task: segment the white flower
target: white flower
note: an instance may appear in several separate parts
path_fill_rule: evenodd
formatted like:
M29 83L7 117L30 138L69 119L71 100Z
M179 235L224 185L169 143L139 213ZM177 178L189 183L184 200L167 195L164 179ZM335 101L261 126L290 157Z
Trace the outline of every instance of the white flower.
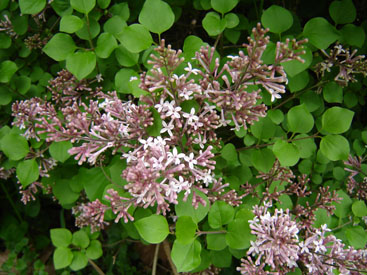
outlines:
M173 120L172 120L167 124L163 119L162 122L162 126L163 126L160 132L161 134L167 132L171 138L173 135L172 130L174 129Z
M181 117L180 112L182 108L180 107L175 107L175 102L173 101L170 102L172 103L167 104L167 108L168 110L166 114L166 116L172 116L177 119Z
M188 119L188 125L192 125L195 120L195 122L199 121L199 117L195 115L195 108L191 108L191 109L190 113L184 113L183 116L184 117Z
M194 154L191 152L189 156L185 156L184 158L185 160L189 165L190 169L194 169L194 165L198 164L197 163L197 162L194 158Z
M192 74L196 75L201 71L197 69L193 69L191 64L192 63L188 62L188 67L184 68L184 70L190 73L194 73Z
M167 159L168 157L167 164L165 165L171 164L169 163L174 162L175 165L179 165L181 162L180 158L181 159L183 159L185 156L186 155L182 153L178 153L178 151L176 147L174 147L172 151L173 152L167 152Z

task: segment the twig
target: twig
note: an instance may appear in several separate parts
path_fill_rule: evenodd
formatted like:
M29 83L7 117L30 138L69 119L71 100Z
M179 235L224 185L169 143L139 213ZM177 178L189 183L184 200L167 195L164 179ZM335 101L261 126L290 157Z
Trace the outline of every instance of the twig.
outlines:
M155 250L153 262L152 271L152 275L156 275L157 264L158 260L158 256L159 252L160 244L158 243L155 248Z
M171 255L171 250L169 244L167 240L166 239L163 243L163 247L166 255L171 267L172 271L174 275L179 275L179 273L178 273L176 268L172 260Z
M90 259L88 259L88 261L96 271L99 275L105 275L105 274L94 262Z

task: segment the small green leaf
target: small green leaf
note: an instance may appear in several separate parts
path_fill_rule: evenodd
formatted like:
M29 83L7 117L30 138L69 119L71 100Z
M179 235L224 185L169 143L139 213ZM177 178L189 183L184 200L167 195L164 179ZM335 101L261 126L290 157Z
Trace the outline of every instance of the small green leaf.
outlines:
M356 16L356 9L354 5L352 0L342 0L340 1L336 0L331 3L329 7L329 12L331 17L336 24L342 24L351 23L355 20Z
M66 68L80 80L84 78L90 74L94 69L96 65L96 56L94 52L89 51L89 52L79 51L68 56L66 60Z
M99 258L103 255L102 245L101 245L100 241L96 240L91 240L89 247L86 250L86 256L90 259L95 260Z
M94 39L100 32L101 27L100 26L99 22L94 18L93 17L89 18L89 23L85 16L83 19L84 24L82 28L76 32L76 34L80 39L87 40Z
M86 267L88 263L88 258L83 252L79 251L73 251L73 259L69 267L70 267L71 270L76 271L80 270Z
M238 25L240 21L239 22L239 17L234 13L229 13L227 14L226 14L224 18L226 19L226 28L234 28Z
M343 88L335 82L333 81L326 84L323 89L323 96L326 102L331 103L342 103L343 101Z
M12 100L12 92L5 86L0 86L0 105L4 106L9 104ZM1 149L1 145L0 147Z
M230 11L237 5L239 1L237 0L211 0L211 5L213 9L223 14L224 14Z
M120 65L125 67L129 67L133 66L137 64L139 59L139 54L137 53L133 53L127 50L123 45L118 45L120 46L115 49L115 55L117 60Z
M8 83L11 79L14 74L18 69L17 65L13 61L5 60L7 61L3 61L0 66L0 82L3 83Z
M46 0L19 0L19 6L22 14L37 14L43 10L45 8L46 4Z
M348 157L350 149L348 140L344 137L340 135L328 135L321 138L320 149L322 153L323 154L329 159L332 161L342 160L346 160Z
M270 109L272 110L268 110L267 115L272 121L272 122L276 124L280 124L284 119L284 115L282 111L278 109Z
M316 17L311 19L305 24L303 32L304 36L309 39L309 42L319 49L326 49L339 38L339 32L325 19L321 17Z
M232 260L232 256L228 248L226 248L220 251L210 251L210 257L212 262L215 267L222 268L227 268L231 266Z
M251 155L251 161L253 165L256 169L265 173L269 172L273 165L275 161L275 157L273 153L270 149L266 148L255 150L254 150Z
M155 137L160 136L160 132L163 126L162 125L162 120L159 113L158 112L155 108L150 108L151 111L153 116L154 122L153 120L153 125L147 127L147 131L149 135Z
M50 230L50 235L52 244L56 247L67 247L71 244L72 238L72 234L68 229L62 228L56 228Z
M82 19L76 16L72 15L66 15L62 17L60 21L60 31L70 33L74 33L79 30L83 27L84 23Z
M58 33L52 37L50 41L46 44L43 50L47 55L57 61L61 61L65 60L68 56L74 52L76 48L76 46L71 36L67 34L62 33Z
M72 145L70 141L62 141L60 142L53 142L49 148L49 150L51 157L58 161L63 162L65 162L70 156L70 154L68 152L68 150L72 148Z
M139 233L143 239L149 243L155 243L153 244L159 243L165 240L169 233L169 230L168 223L165 217L161 215L151 215L151 216L144 218L141 219L135 222L134 224Z
M38 179L39 175L39 169L37 161L34 159L30 159L28 160L24 160L18 163L16 170L16 175L23 187L24 188Z
M356 227L348 228L345 230L345 234L347 238L349 243L356 249L360 249L364 248L367 242L367 235L365 230L360 226L354 226Z
M289 130L295 133L307 133L312 130L312 129L314 125L314 121L313 117L304 105L300 105L292 107L288 112L287 117L287 118Z
M184 192L179 193L177 201L179 202L175 206L175 210L176 214L178 217L185 216L190 216L193 220L193 221L197 223L204 219L209 211L210 205L209 201L205 194L199 191L195 191L197 196L199 196L207 203L204 207L200 202L196 210L192 204L192 202L193 194L191 193L188 197L186 201L183 201L184 196Z
M97 0L97 2L98 6L102 9L106 9L110 4L111 0Z
M107 20L103 27L104 31L112 34L115 35L116 38L118 38L118 36L127 25L125 21L119 16L116 15Z
M104 33L100 34L97 40L97 46L95 50L96 53L98 57L103 58L108 58L113 51L117 46L117 42L113 35L109 33Z
M94 8L96 4L96 0L70 0L70 3L73 8L74 9L79 12L82 13L87 14Z
M272 121L270 118L266 117L262 118L261 118L252 125L251 126L250 128L253 135L257 138L261 140L266 139L272 138L274 135L276 130L276 126Z
M299 91L305 88L309 82L309 74L306 69L305 71L302 72L298 74L293 77L289 76L288 79L289 83L288 84L289 88L292 93Z
M367 216L367 209L366 205L364 201L358 200L360 201L355 201L352 206L352 211L354 215L358 217L362 217Z
M361 48L363 46L365 39L366 35L364 30L362 27L353 25L354 24L348 24L343 26L343 27L340 31L342 35L343 40L349 45L354 46Z
M7 49L11 46L12 42L12 40L9 36L4 33L0 33L0 49Z
M69 248L65 247L57 247L54 252L53 258L55 270L64 268L68 266L72 263L73 257L74 256L72 252Z
M29 150L29 148L27 140L22 136L18 134L12 133L5 135L1 140L1 146L2 150L7 157L12 160L19 160L23 158L28 154Z
M195 237L196 230L198 229L197 222L196 224L190 216L182 216L177 219L176 226L176 236L177 242L184 245L192 243L194 241Z
M103 193L106 186L110 183L108 179L106 177L104 172L99 168L92 168L90 169L83 168L79 169L78 177L77 178L79 183L81 183L84 187L87 196L90 201L96 200L97 198L100 200L102 199Z
M295 136L293 141L291 142L297 147L301 158L308 158L312 156L315 152L317 148L317 147L313 138L308 138L309 136L305 134L301 134L296 136Z
M210 12L206 14L202 22L203 27L210 36L216 36L223 32L226 27L226 20L220 18L220 15L215 12Z
M286 62L281 63L285 71L289 76L293 77L306 70L311 64L313 59L313 55L311 50L306 46L304 46L302 50L304 50L305 54L299 56L305 61L303 63L297 60L286 61Z
M207 249L214 250L222 250L227 247L226 239L225 237L225 233L221 233L223 234L207 234L206 237L207 245Z
M117 92L122 93L129 94L127 93L132 93L131 86L130 88L129 83L132 77L139 77L135 70L123 68L116 73L115 78L115 85Z
M234 216L234 208L230 205L223 201L215 201L213 205L212 205L208 214L208 221L210 226L214 229L216 229L222 227L222 226L227 224L233 220Z
M128 20L130 16L129 3L125 2L117 4L114 4L109 10L109 12L114 16L119 16L125 21L127 21Z
M354 114L354 112L347 109L335 106L326 110L322 116L322 130L324 130L332 134L340 134L345 132L350 128Z
M118 39L125 47L128 50L133 53L138 53L150 47L153 41L151 35L147 29L142 25L138 24L133 24L123 29L121 33L118 38Z
M232 143L228 143L222 148L221 153L221 157L226 160L230 163L235 164L235 165L238 164L238 154L235 147Z
M169 4L161 0L146 0L140 13L138 19L140 23L144 26L150 31L154 33L160 34L170 29L174 22L175 16Z
M352 201L348 195L342 190L340 190L336 192L339 198L340 196L341 200L339 202L335 202L332 204L336 206L335 207L334 213L337 217L342 218L346 217L350 215L350 209L352 205Z
M278 159L279 159L281 166L291 166L295 165L298 161L300 157L300 155L297 147L293 144L283 140L277 140L274 145L273 148L273 152Z
M269 28L270 32L277 33L281 33L289 29L293 24L293 17L290 11L280 6L276 5L273 5L264 11L261 17L261 22L264 27Z
M55 182L52 188L53 193L58 200L61 205L69 205L74 203L79 197L79 192L74 192L71 188L69 184L72 184L73 182L69 180L65 179L60 179L58 178Z
M236 215L235 219L228 224L227 233L225 237L227 243L230 248L237 249L247 249L250 245L250 241L254 241L256 237L251 232L248 221L254 217L253 213L247 209L240 209Z
M198 240L194 240L194 242L185 245L181 244L176 240L177 241L174 241L171 253L172 260L175 265L177 269L177 272L188 272L200 265L201 259L200 255L201 251L201 245L199 241Z
M87 233L85 231L81 230L74 232L72 236L72 244L78 247L82 248L86 248L89 246L90 242L90 240Z

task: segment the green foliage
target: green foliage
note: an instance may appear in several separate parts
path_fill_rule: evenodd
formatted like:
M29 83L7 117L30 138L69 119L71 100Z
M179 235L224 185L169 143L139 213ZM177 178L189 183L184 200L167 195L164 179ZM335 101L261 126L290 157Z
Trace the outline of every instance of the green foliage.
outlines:
M39 170L37 162L33 159L29 159L31 160L24 160L18 163L16 170L16 174L19 180L23 187L25 187L37 180L39 176Z
M305 25L303 32L304 36L309 39L310 43L314 46L320 49L326 49L334 42L339 38L339 33L326 19L319 17L310 19Z
M71 54L75 51L76 47L74 42L71 36L67 34L59 33L54 36L49 41L45 46L43 50L47 55L57 61L62 61L66 59Z
M141 219L135 222L134 224L139 233L143 239L149 243L159 243L163 241L167 236L169 234L169 230L168 223L165 217L160 215L151 215L151 216L144 218Z
M185 245L189 244L193 242L195 238L195 234L198 227L191 217L187 216L182 216L177 219L176 226L176 241L183 245Z
M273 5L264 11L261 17L261 22L264 27L269 28L270 31L274 33L281 33L289 29L293 24L293 17L290 11L281 7L277 5Z
M172 250L171 254L172 260L176 267L178 272L187 272L192 270L198 266L199 266L200 262L201 262L200 253L202 248L200 242L197 240L195 240L191 243L185 245L181 244L176 240L173 244Z

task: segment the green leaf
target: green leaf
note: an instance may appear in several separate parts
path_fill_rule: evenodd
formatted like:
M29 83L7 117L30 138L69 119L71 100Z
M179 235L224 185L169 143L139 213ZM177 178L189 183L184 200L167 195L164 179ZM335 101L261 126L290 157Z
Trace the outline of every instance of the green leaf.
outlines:
M227 38L232 44L236 44L238 41L241 35L241 32L237 30L229 29L225 29L224 34L225 38ZM228 26L228 21L227 24Z
M364 248L367 242L367 235L365 230L360 226L354 226L356 227L348 228L345 230L345 234L349 243L356 249L360 249Z
M50 230L50 235L52 244L56 247L67 247L71 244L72 238L72 234L68 229L62 228L56 228Z
M309 90L301 95L300 99L300 103L305 105L310 112L313 112L320 108L323 104L323 101L320 95L315 92L316 91Z
M184 245L189 244L193 242L195 238L196 231L198 228L197 224L193 220L190 216L182 216L177 219L176 226L176 239L179 243Z
M150 31L154 33L160 34L170 29L174 22L175 16L169 4L161 0L146 0L140 13L138 19L140 23L144 26Z
M115 35L116 38L118 38L118 36L127 25L125 21L119 16L116 15L107 20L103 27L105 32L111 33L111 34Z
M227 268L231 266L232 260L232 256L228 248L226 248L220 251L210 251L210 257L212 262L215 267L222 268Z
M19 0L19 6L22 14L36 14L40 12L45 8L46 4L46 0Z
M221 228L222 226L227 224L233 220L234 216L234 208L230 205L223 201L215 201L213 205L212 205L208 214L208 220L210 227L214 229Z
M119 40L124 46L128 50L133 53L138 53L150 47L153 41L151 35L147 29L142 25L138 24L133 24L123 29L121 33L118 38Z
M185 57L186 60L188 61L195 56L195 52L199 50L200 50L201 46L205 45L201 38L198 37L193 35L189 35L191 36L186 37L184 41L183 50Z
M133 53L127 50L123 45L118 45L120 46L115 49L115 55L117 60L120 65L125 67L129 67L133 66L137 64L139 59L139 54L137 53Z
M71 6L70 5L70 1L68 0L54 0L51 2L51 6L56 13L57 15L61 16L68 15L72 14L73 10Z
M320 149L323 154L329 159L332 161L342 160L346 160L348 157L350 149L348 140L344 137L340 135L328 135L321 138Z
M222 148L221 153L221 157L222 157L229 162L238 162L238 155L235 147L232 143L228 143Z
M323 225L325 224L329 224L331 220L331 215L329 215L327 211L325 209L319 208L313 213L315 213L315 217L316 219L314 223L313 222L313 227L315 228L319 228Z
M108 58L113 51L117 46L117 42L113 35L109 33L103 33L99 35L97 42L97 46L95 50L96 53L98 57L103 58Z
M356 9L352 1L353 0L343 0L341 1L334 1L330 4L329 8L329 12L331 17L336 24L341 24L352 23L356 18Z
M17 65L13 61L5 60L7 61L3 61L0 66L0 82L3 83L8 83L11 79L14 74L18 69Z
M74 192L71 188L69 184L71 183L72 185L72 181L65 179L60 179L58 178L52 188L53 193L55 196L59 201L61 205L69 205L74 203L79 197L79 192Z
M348 217L350 214L350 209L352 205L352 201L348 195L342 190L338 190L337 193L338 197L342 198L341 199L339 202L335 202L332 204L336 206L335 207L334 213L337 217L341 218Z
M230 11L237 5L239 1L237 0L211 0L211 5L213 9L223 14L224 14Z
M97 0L97 2L98 6L102 9L106 9L110 4L111 0Z
M280 124L284 119L284 115L282 111L278 109L272 109L267 111L267 116L271 119L273 123L278 124Z
M359 26L356 26L352 24L348 24L343 26L343 27L340 31L342 35L343 40L349 45L354 46L361 48L363 46L365 39L365 32L363 28Z
M314 121L313 117L304 105L297 105L299 106L292 107L288 112L287 116L288 126L289 130L295 133L307 133L312 130L312 129L314 125Z
M22 136L18 134L12 133L7 134L9 135L4 136L1 140L1 146L2 150L7 157L12 160L19 160L23 158L28 154L29 150L29 148L27 140Z
M226 23L226 28L232 28L236 27L239 24L240 20L239 22L239 17L234 13L230 13L226 14L224 18L225 18L227 25Z
M103 172L100 168L92 168L90 169L83 168L79 169L78 177L78 181L83 184L86 194L89 200L92 201L96 200L97 198L101 200L102 198L105 187L110 183Z
M0 105L4 106L9 104L12 100L12 92L5 86L0 86ZM1 149L1 145L0 147Z
M95 260L99 258L103 255L102 245L101 245L100 241L96 240L91 240L89 247L86 250L86 256L90 259Z
M323 96L326 102L331 103L342 103L343 101L343 88L335 82L333 81L328 83L323 87Z
M24 160L18 163L16 170L16 175L23 187L24 188L37 180L39 176L39 169L37 161L34 159L30 159L28 160Z
M88 52L83 52L79 51L68 56L66 60L66 68L80 80L84 78L90 74L94 69L96 65L96 57L95 53L90 51Z
M313 56L312 52L307 46L303 46L303 50L305 51L305 54L299 56L305 61L303 63L297 60L286 61L286 62L281 63L285 71L289 76L293 77L304 71L311 65L313 58ZM301 50L296 51L297 52Z
M207 249L214 250L222 250L227 247L226 239L225 237L225 233L221 233L223 234L206 234L207 248Z
M253 135L257 138L261 140L266 139L272 138L274 136L276 129L276 125L274 124L270 118L266 117L262 118L259 118L259 120L255 122L254 123L250 128Z
M275 157L273 153L270 149L266 148L255 150L254 150L251 155L251 161L253 165L256 169L265 173L269 172L273 165L275 161Z
M62 17L60 21L60 31L70 33L74 33L79 30L83 27L84 23L82 19L76 16L72 15L66 15Z
M277 33L281 33L289 29L293 24L293 17L290 11L280 6L276 5L273 5L264 11L261 17L261 21L262 25L266 28L269 28L270 32Z
M292 93L299 91L305 88L309 82L309 75L307 71L308 70L306 70L302 72L293 77L289 76L288 79L289 83L288 84L289 88Z
M52 37L50 41L46 44L43 50L47 55L57 61L61 61L65 60L68 56L74 52L76 48L76 46L71 36L67 34L62 33L58 33Z
M9 36L4 33L0 33L0 49L7 49L11 46L12 42L12 40Z
M85 16L83 19L84 24L82 28L76 32L76 35L81 39L89 41L90 39L94 39L100 32L100 26L99 22L95 19L93 17L89 18L89 24L86 18Z
M200 265L201 259L200 255L201 251L201 245L199 241L198 240L194 240L194 242L185 245L181 244L176 240L177 241L174 241L171 253L171 258L177 269L177 272L188 272Z
M28 28L28 16L26 15L19 16L19 14L17 17L16 15L12 21L13 29L18 35L23 35L27 32Z
M94 8L96 4L96 0L70 0L70 3L73 8L74 9L79 12L82 13L87 14Z
M317 147L313 138L308 138L309 136L305 134L301 134L296 136L295 136L293 141L291 142L297 147L301 158L308 158L312 156L315 152L317 148Z
M109 12L114 16L120 16L123 20L127 21L128 20L130 16L130 12L129 7L127 2L122 2L124 3L114 4L109 10Z
M175 210L176 214L178 217L185 216L190 216L193 220L193 221L197 223L204 219L209 211L210 205L209 201L205 194L199 191L195 191L196 195L201 197L206 203L204 207L200 202L196 209L193 207L192 202L193 194L191 193L188 197L186 201L183 201L184 196L184 192L179 193L177 201L179 202L175 206Z
M72 244L78 247L82 248L86 248L89 246L90 242L90 240L87 233L85 231L81 230L74 232L72 236Z
M311 19L306 23L304 27L303 34L306 38L308 38L310 43L319 49L326 49L339 38L339 32L325 19L321 17L316 17Z
M210 12L206 14L202 22L203 27L210 36L216 36L223 32L226 27L226 20L220 18L220 15L215 12Z
M132 93L132 91L129 85L129 83L132 77L139 77L139 75L134 70L130 69L122 68L124 69L120 69L115 76L115 85L117 92L122 93Z
M73 258L73 254L71 250L69 248L65 247L59 247L55 249L53 256L53 259L55 270L64 268L68 266L72 263Z
M169 233L169 228L168 223L165 217L161 215L155 215L155 214L148 217L140 219L134 223L135 226L142 238L149 243L151 243L155 244L160 243L165 240Z
M357 200L359 201L355 201L352 206L352 211L354 215L358 217L362 217L367 216L367 208L365 202L361 200Z
M291 166L295 165L298 161L300 157L300 154L297 147L295 145L283 140L277 140L274 145L273 148L273 152L278 159L279 159L281 166Z
M70 267L71 270L76 271L80 270L86 267L88 263L88 259L86 255L83 252L79 251L73 251L73 259L69 267Z
M256 237L251 232L248 221L254 217L253 213L248 209L242 209L238 211L234 220L228 224L227 232L225 237L227 243L230 248L237 249L247 249L250 245L250 240L254 241Z
M27 93L29 90L31 86L31 79L28 77L23 75L21 76L12 78L11 82L12 84L14 83L18 92L23 95Z
M332 134L340 134L345 132L350 128L354 114L354 112L347 109L335 106L326 110L322 116L322 130L324 130Z
M63 141L59 142L53 142L49 148L49 152L52 158L53 158L58 161L63 162L64 162L70 157L70 153L69 155L68 150L72 148L72 145L70 141Z

